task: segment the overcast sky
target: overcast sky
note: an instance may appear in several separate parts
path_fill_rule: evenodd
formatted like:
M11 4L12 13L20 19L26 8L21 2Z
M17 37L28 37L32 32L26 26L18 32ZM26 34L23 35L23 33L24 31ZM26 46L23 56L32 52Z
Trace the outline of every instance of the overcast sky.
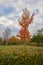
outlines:
M43 28L43 0L0 0L0 38L2 36L3 32L6 28L6 27L10 27L10 28L12 32L11 31L12 35L16 35L18 32L20 28L18 22L19 18L20 19L22 11L23 8L27 7L27 8L30 12L31 15L34 11L35 14L33 22L29 27L30 33L32 35L38 30L36 29L40 29Z

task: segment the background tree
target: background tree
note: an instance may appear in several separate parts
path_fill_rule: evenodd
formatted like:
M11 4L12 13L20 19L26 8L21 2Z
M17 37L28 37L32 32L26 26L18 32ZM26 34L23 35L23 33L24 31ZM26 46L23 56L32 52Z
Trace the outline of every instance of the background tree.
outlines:
M11 36L9 40L9 44L11 45L15 45L18 44L19 40L16 36Z
M36 31L38 32L34 34L31 40L31 42L36 42L38 46L43 45L43 29L39 30Z
M11 31L10 28L6 28L4 32L3 33L3 40L4 44L6 44L7 46L8 43Z
M29 24L31 24L33 19L34 14L34 12L30 18L29 11L25 8L23 11L21 20L19 22L20 27L21 25L21 30L19 30L19 32L17 36L19 37L21 41L24 41L24 45L26 41L27 42L28 41L29 43L31 36L30 35L30 31L29 33L28 28Z

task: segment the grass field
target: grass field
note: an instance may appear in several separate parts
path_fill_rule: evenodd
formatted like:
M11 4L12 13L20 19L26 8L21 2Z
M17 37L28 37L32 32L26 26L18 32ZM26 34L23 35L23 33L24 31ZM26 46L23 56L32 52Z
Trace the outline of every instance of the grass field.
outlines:
M30 46L24 45L26 46L22 45L2 45L4 46L0 46L0 65L43 65L43 47Z
M3 46L5 45L1 46L0 47L0 53L10 54L11 53L15 52L17 54L23 54L24 52L27 53L31 53L29 54L34 53L43 53L43 47L30 46L25 45L27 46L21 45L11 45L5 46L7 45Z

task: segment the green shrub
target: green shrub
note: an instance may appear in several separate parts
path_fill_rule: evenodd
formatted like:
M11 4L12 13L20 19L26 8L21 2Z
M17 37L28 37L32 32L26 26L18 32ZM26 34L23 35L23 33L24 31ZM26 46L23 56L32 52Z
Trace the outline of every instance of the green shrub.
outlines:
M16 45L16 42L9 42L8 45Z

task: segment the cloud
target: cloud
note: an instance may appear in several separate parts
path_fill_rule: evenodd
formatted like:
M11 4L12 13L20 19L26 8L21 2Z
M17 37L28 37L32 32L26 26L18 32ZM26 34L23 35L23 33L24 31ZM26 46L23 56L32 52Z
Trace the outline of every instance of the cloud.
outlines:
M11 30L13 34L11 35L17 34L17 31L20 29L17 21L11 20L12 19L5 17L7 16L3 16L1 17L0 15L0 31L1 29L0 34L2 37L1 33L2 35L4 30L5 32L5 30L8 26Z

